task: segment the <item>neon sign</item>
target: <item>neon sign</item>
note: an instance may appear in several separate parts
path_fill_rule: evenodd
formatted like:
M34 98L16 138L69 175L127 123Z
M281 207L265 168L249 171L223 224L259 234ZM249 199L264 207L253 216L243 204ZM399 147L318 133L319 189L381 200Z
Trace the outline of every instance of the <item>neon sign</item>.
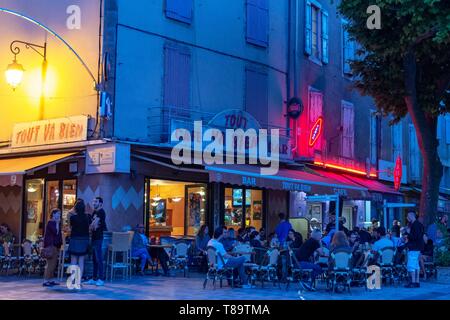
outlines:
M394 186L395 190L399 190L401 184L402 176L402 160L400 156L398 156L396 160L396 162L394 170Z
M321 117L319 117L313 126L310 133L309 142L309 147L313 147L317 142L321 135L323 130L323 118Z

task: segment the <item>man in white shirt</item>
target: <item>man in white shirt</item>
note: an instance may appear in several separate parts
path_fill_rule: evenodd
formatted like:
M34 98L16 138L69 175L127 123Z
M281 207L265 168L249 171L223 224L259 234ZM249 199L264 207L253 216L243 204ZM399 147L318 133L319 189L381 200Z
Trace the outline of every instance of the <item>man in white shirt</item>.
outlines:
M220 227L215 230L213 238L208 243L207 247L214 247L218 256L217 262L217 268L220 269L224 267L231 268L238 271L241 282L243 288L251 288L251 286L247 284L247 276L245 273L244 265L245 261L245 256L235 257L227 253L223 245L220 241L221 237L223 233L223 228ZM220 256L223 258L221 260Z

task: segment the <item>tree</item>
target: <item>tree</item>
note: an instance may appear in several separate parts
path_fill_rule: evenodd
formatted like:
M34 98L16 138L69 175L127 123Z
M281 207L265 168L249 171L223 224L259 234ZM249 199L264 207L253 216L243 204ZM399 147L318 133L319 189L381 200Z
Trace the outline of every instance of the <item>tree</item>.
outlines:
M342 0L338 7L338 11L348 22L346 28L351 38L359 44L358 59L351 62L356 87L362 94L372 96L378 108L384 116L391 115L393 124L409 114L416 130L418 143L423 159L423 168L422 189L419 212L419 219L426 224L430 223L437 210L440 183L443 169L438 153L437 124L438 116L450 111L450 17L449 0ZM372 5L378 5L381 13L381 29L368 29L367 22L371 15L366 8Z

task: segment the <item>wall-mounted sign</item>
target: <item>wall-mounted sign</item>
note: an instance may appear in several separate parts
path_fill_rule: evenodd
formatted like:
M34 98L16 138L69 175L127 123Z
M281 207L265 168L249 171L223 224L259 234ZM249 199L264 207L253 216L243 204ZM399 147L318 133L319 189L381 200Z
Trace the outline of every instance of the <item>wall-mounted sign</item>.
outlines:
M402 176L402 160L400 156L398 156L396 160L396 163L394 169L394 186L395 190L399 190L400 188Z
M323 118L321 117L319 117L311 129L310 133L309 142L309 147L313 147L316 143L320 137L322 133L323 129Z
M379 161L379 178L380 180L389 181L395 183L395 179L394 175L396 164L396 163L390 161L380 160ZM405 165L401 164L401 170L400 183L405 184L407 183L407 169Z
M130 145L124 144L111 143L105 145L89 146L87 149L86 170L86 174L105 173L130 173Z
M11 147L16 148L33 146L83 141L87 140L88 120L87 116L81 115L83 116L77 116L39 121L27 123L14 124Z
M253 129L258 130L262 127L257 120L250 114L242 110L234 109L229 109L231 110L226 110L218 114L210 121L208 125L213 128L216 128L221 130L230 129L244 129L242 130Z

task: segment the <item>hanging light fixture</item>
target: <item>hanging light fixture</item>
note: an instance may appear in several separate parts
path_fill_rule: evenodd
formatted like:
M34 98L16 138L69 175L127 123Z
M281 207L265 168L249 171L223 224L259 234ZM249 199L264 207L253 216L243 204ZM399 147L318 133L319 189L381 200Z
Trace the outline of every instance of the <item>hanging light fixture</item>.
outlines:
M182 197L174 197L170 199L172 200L172 201L177 203L181 201L182 199Z
M28 188L27 189L27 190L29 193L33 193L37 191L37 187L36 189L33 185L30 184Z
M156 196L152 198L155 202L160 201L162 199L159 194L159 187L157 184L157 192Z
M154 208L155 207L158 205L158 202L154 201L156 202L152 202L151 204Z

